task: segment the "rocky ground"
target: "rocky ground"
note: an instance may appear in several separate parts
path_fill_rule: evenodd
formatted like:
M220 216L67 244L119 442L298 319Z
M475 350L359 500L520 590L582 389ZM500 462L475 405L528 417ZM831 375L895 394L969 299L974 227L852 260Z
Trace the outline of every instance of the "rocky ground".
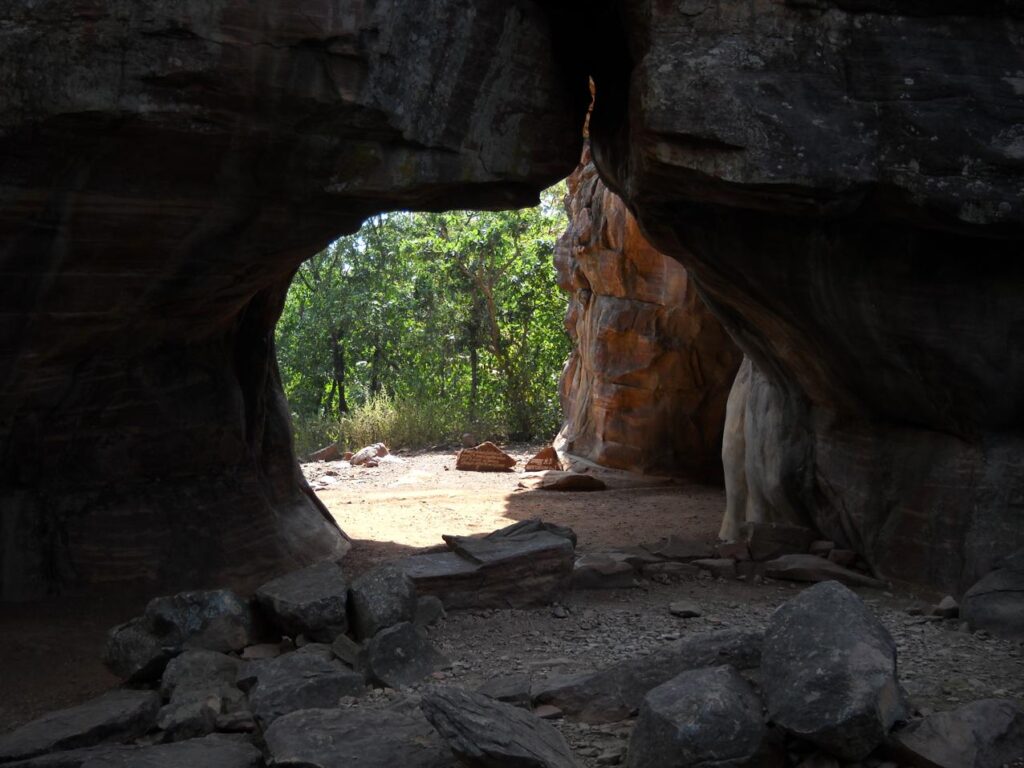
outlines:
M576 553L595 552L653 541L667 533L712 541L724 500L720 490L693 486L615 487L603 492L563 494L522 490L518 473L484 474L455 472L452 454L435 452L411 456L370 469L306 465L307 475L328 505L355 541L345 571L354 576L381 562L439 543L441 533L471 534L500 528L518 520L538 517L574 528L580 538ZM550 676L591 670L654 651L674 641L714 629L763 629L772 612L806 585L770 580L754 583L690 572L670 577L638 578L627 588L571 591L555 606L454 611L425 631L450 662L425 682L402 690L378 689L351 705L371 709L394 705L398 699L417 698L426 687L440 682L473 690L500 676L525 675L535 683ZM102 668L100 658L106 628L140 612L138 599L120 603L56 603L5 610L0 627L0 688L5 693L0 716L0 733L54 708L74 704L116 685L117 680ZM937 596L899 588L892 590L856 590L891 633L899 652L899 677L920 714L928 714L987 697L1010 698L1024 705L1024 645L970 631L958 620L928 616ZM562 732L582 766L618 764L632 729L632 721L590 725L556 717L550 721ZM511 452L521 460L534 450L530 445Z

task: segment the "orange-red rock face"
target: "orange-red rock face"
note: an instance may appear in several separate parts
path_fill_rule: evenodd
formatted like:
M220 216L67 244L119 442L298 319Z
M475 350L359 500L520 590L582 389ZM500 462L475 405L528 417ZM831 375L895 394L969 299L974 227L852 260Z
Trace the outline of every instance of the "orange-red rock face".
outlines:
M567 206L572 222L555 251L560 286L572 294L565 324L576 345L563 374L561 392L565 421L559 440L565 451L606 466L651 474L677 475L706 480L721 477L720 449L727 396L741 355L718 321L706 310L682 264L651 247L623 202L604 185L585 152L583 162L570 178Z

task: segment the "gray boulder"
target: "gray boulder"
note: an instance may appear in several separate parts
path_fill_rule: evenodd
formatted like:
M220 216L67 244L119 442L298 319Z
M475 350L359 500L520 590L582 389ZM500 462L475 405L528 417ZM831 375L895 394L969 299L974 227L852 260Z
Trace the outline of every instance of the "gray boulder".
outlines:
M418 683L435 671L448 665L448 661L426 638L414 625L407 621L377 633L366 645L364 660L366 673L369 680L375 684L396 689Z
M887 630L856 595L838 582L830 581L809 588L779 608L771 617L764 639L761 680L770 720L789 732L845 760L861 760L883 742L893 725L906 718L906 709L896 673L896 647Z
M300 766L307 768L385 768L452 768L455 764L450 752L423 715L385 710L353 709L317 709L297 712L278 718L265 733L269 768Z
M983 629L997 636L1010 639L1024 639L1024 549L1002 560L999 567L982 578L965 593L960 608L960 616L966 620L972 629Z
M258 724L264 729L281 716L299 710L336 707L343 696L359 696L365 693L365 682L362 675L335 661L329 661L316 654L290 653L274 659L248 663L239 676L239 685L248 692L249 706Z
M217 727L217 722L220 715L234 712L245 708L244 696L235 684L241 661L217 652L204 650L187 650L169 662L162 679L160 691L168 701L157 716L157 727L163 731L165 740L190 739L212 733Z
M577 764L565 740L555 728L527 711L480 694L449 687L432 689L422 699L421 708L425 716L447 742L452 751L464 765L493 768L576 768Z
M254 618L249 603L230 590L217 590L184 592L151 600L145 609L144 619L148 629L166 645L181 648L197 648L223 652L240 651L254 641Z
M261 586L255 593L256 602L281 632L293 637L303 634L312 640L330 643L337 636L346 632L348 627L347 614L348 586L341 568L333 562L325 561L287 574L272 580Z
M115 690L80 705L50 713L0 737L0 763L27 758L52 752L93 746L104 743L126 743L145 733L154 723L161 699L155 692L143 691Z
M354 635L361 640L369 639L381 630L402 622L413 621L416 616L417 606L416 589L411 579L402 571L391 565L384 565L364 573L352 583L350 594Z
M414 623L421 628L431 626L447 616L441 599L433 595L426 595L417 599Z
M548 704L558 707L568 717L589 723L606 723L625 719L637 711L648 691L689 670L726 664L742 670L756 668L761 660L762 633L736 630L721 630L687 637L651 654L621 662L599 671L568 676L556 676L537 683L532 691L534 704Z
M1011 700L987 699L970 703L952 711L933 714L893 734L891 744L896 757L903 763L930 768L998 768L1024 756L1024 711Z
M103 656L104 664L118 677L131 682L143 682L158 679L169 661L179 650L172 645L166 645L147 628L144 617L137 617L110 630L108 634Z
M154 680L159 677L169 660L186 648L206 649L219 652L238 651L251 643L255 634L254 619L249 603L229 590L186 592L152 599L141 616L111 629L104 652L104 661L110 670L123 679L135 682Z
M703 766L718 768L761 768L781 764L781 753L767 746L767 730L763 722L761 702L746 681L730 665L685 672L650 691L644 699L628 748L628 768L695 768Z

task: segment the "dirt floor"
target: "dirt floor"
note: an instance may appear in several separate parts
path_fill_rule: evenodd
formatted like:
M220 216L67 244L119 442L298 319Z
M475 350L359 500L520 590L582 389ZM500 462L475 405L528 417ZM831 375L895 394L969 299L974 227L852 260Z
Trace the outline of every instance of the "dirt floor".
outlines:
M517 472L486 474L455 471L452 452L398 456L402 460L367 469L320 463L304 467L313 486L354 542L344 566L353 575L383 560L441 544L441 533L478 534L535 516L576 529L581 553L653 541L670 534L714 541L724 504L722 489L680 484L616 487L596 493L559 493L519 488L522 478ZM452 668L439 676L470 688L493 676L515 672L543 675L589 669L651 650L681 635L720 627L761 627L774 609L796 592L800 585L691 579L665 584L643 580L630 589L570 593L564 601L567 617L549 608L455 612L430 631L435 642L452 661ZM0 609L0 733L47 711L79 702L117 684L99 660L107 628L140 612L144 598L124 596L116 601L77 601L69 599ZM935 622L910 613L912 608L926 608L934 596L901 589L893 592L859 590L897 640L902 681L921 711L941 710L987 696L1006 696L1024 702L1024 646L965 631L958 621ZM628 726L593 727L557 722L585 766L607 764L610 756L624 748ZM674 600L690 600L702 607L700 618L678 619L667 608ZM533 452L533 446L515 446L509 451L522 461ZM384 706L394 692L377 692L372 695Z

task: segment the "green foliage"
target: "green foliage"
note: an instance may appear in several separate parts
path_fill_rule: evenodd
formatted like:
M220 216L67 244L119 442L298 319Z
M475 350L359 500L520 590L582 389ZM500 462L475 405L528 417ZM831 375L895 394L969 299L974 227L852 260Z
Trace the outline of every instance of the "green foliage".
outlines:
M466 430L484 437L522 439L552 436L561 422L556 383L571 345L561 326L567 298L556 286L552 260L554 243L566 224L561 206L564 184L546 191L538 208L504 212L392 213L370 218L357 234L339 240L299 268L278 326L277 341L282 378L296 421L299 453L337 438L349 448L380 440L395 446L415 447L454 439Z

